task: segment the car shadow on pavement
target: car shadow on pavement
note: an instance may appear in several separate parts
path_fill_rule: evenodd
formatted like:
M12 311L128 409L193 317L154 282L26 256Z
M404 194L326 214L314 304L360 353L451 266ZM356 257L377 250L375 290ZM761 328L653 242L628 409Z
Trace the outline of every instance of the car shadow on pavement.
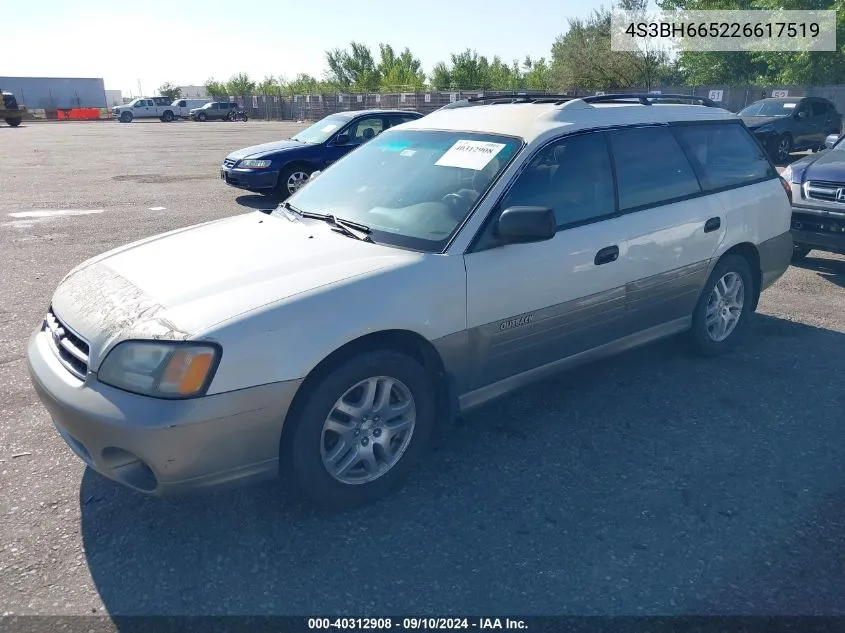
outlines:
M417 469L403 490L374 506L337 514L320 512L297 500L281 481L230 491L160 499L143 497L87 470L80 491L83 544L93 582L110 615L195 614L339 614L354 616L394 614L575 615L681 614L742 612L845 612L841 573L845 557L845 474L841 364L845 334L758 314L752 333L739 350L721 358L702 359L689 354L681 336L561 374L471 413Z
M836 285L845 288L845 260L841 259L835 259L828 257L814 257L812 252L802 261L793 263L793 265L802 268L816 272L819 276Z
M236 200L237 204L252 209L270 212L277 207L278 203L273 197L265 196L258 194L253 195L242 195L237 197Z

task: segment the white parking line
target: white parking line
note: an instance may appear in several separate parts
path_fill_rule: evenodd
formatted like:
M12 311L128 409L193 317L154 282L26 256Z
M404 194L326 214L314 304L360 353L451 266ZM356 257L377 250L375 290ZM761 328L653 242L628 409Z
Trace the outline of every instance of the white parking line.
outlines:
M19 212L14 212L7 214L11 217L18 218L46 218L60 216L77 216L104 213L103 209L93 210L64 209L66 210L38 210Z
M167 209L164 207L160 207L152 207L148 209L151 211L161 211Z

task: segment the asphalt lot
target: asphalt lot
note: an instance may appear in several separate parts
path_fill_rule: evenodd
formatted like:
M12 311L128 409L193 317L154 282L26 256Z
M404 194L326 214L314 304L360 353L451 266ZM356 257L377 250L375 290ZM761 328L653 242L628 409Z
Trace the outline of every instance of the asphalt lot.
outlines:
M253 122L245 123L29 124L16 129L0 127L0 271L0 614L426 614L845 614L845 394L842 368L845 357L845 258L813 252L802 267L794 267L762 297L753 335L738 353L714 361L691 357L675 339L556 377L473 413L421 467L398 495L372 507L338 515L322 514L291 500L282 483L174 499L147 499L86 470L58 436L30 386L23 358L26 339L41 319L55 285L68 270L87 257L148 235L272 204L221 185L216 167L229 150L290 135L301 125ZM99 213L33 217L32 212L57 210Z

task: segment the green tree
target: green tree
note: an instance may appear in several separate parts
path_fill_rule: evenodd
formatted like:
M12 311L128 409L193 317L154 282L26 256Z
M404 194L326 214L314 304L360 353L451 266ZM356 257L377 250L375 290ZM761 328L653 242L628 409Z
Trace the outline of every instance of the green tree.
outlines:
M536 91L546 91L552 89L551 69L544 56L534 62L530 57L526 57L525 70L522 76L522 84L524 88Z
M168 97L172 101L174 101L181 98L181 88L169 82L166 82L160 86L158 90L160 95Z
M256 87L255 82L251 80L248 74L243 72L234 75L230 78L226 85L229 94L235 96L242 96L254 94Z
M380 60L375 70L380 78L382 91L409 89L417 91L424 87L426 78L420 60L412 55L407 47L397 56L390 44L380 44Z
M430 77L430 82L434 90L442 91L449 90L451 87L452 82L450 70L445 63L441 61L434 66Z
M226 84L216 80L212 77L205 81L204 86L207 94L213 98L217 98L227 96L229 93Z
M479 57L476 51L466 48L463 52L451 55L451 67L449 71L451 89L463 90L484 89L489 87L489 63L484 56Z
M326 60L328 67L326 74L327 80L342 90L350 90L358 92L364 92L378 90L380 78L370 49L365 44L352 41L348 50L336 49L326 51Z
M280 96L282 91L282 81L273 75L267 75L256 87L256 91L260 94L267 96Z

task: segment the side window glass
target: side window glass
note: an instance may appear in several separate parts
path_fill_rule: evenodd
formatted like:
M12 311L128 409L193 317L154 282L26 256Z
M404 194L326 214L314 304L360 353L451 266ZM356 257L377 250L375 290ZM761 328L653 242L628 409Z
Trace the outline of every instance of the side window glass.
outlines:
M574 136L549 145L529 163L502 201L501 209L516 206L539 206L552 209L556 218L558 228L610 215L615 212L613 177L606 139L603 133L588 133Z
M812 116L825 116L827 112L827 103L820 101L813 101L812 104Z
M701 192L696 175L680 146L667 127L644 127L618 130L609 133L616 171L620 211L642 206L658 204Z
M360 144L370 140L383 131L383 120L379 117L372 117L370 118L362 119L352 124L349 129L350 144Z
M674 128L677 135L691 159L699 165L705 191L744 184L775 176L775 172L761 149L744 127L735 123L722 123L702 125L680 125Z

